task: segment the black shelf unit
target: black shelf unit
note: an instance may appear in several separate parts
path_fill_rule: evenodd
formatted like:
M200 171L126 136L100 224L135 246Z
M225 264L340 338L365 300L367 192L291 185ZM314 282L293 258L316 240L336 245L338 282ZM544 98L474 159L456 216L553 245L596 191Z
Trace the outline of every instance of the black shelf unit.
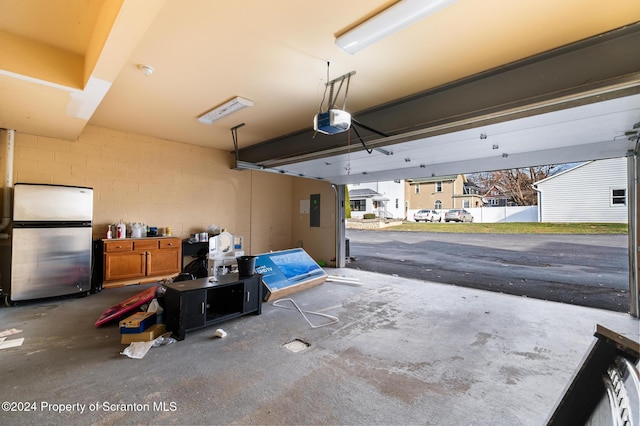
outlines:
M194 280L182 281L171 283L165 285L166 291L164 297L165 308L163 314L167 330L171 331L178 340L183 340L187 332L220 323L238 317L252 313L257 315L261 315L262 294L261 275L257 274L251 277L240 277L237 273L218 276L218 281L210 281L210 277L201 278Z

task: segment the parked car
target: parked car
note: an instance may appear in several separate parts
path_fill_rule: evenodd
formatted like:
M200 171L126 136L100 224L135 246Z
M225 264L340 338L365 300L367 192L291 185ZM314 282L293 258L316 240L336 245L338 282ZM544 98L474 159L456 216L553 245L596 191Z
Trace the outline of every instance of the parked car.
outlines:
M472 214L468 211L464 209L451 209L445 213L445 222L455 221L456 222L473 222L473 218Z
M442 216L437 210L422 209L414 214L414 220L417 222L423 221L426 222L442 222Z

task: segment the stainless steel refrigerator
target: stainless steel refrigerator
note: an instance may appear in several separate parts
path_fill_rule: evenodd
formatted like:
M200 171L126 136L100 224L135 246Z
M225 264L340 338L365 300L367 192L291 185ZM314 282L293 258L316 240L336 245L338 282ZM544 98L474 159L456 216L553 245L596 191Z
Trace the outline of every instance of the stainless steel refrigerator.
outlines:
M69 186L16 183L13 189L13 216L9 270L2 268L10 274L2 277L3 292L8 293L11 301L27 300L81 293L89 293L91 289L93 188Z

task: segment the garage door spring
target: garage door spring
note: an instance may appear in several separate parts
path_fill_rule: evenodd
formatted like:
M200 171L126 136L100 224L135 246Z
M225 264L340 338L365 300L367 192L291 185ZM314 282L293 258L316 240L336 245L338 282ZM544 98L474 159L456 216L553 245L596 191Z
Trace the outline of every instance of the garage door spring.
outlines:
M286 309L296 310L299 312L312 328L317 328L322 327L336 323L340 320L337 317L326 314L315 312L308 311L304 311L297 305L293 299L289 298L280 299L273 302L273 306L274 306ZM305 314L317 315L322 317L327 318L332 321L327 323L318 325L314 325L308 318ZM294 307L284 306L279 303L281 302L286 302L286 301L290 302Z

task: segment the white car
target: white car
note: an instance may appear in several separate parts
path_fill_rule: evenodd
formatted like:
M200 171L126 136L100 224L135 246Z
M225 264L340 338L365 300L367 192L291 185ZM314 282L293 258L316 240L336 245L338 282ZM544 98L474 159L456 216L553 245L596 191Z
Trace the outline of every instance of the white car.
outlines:
M472 214L468 211L464 209L453 209L445 212L445 222L453 221L458 222L473 222L473 218Z
M437 210L422 209L414 214L414 220L417 222L423 221L426 222L442 222L442 216Z

